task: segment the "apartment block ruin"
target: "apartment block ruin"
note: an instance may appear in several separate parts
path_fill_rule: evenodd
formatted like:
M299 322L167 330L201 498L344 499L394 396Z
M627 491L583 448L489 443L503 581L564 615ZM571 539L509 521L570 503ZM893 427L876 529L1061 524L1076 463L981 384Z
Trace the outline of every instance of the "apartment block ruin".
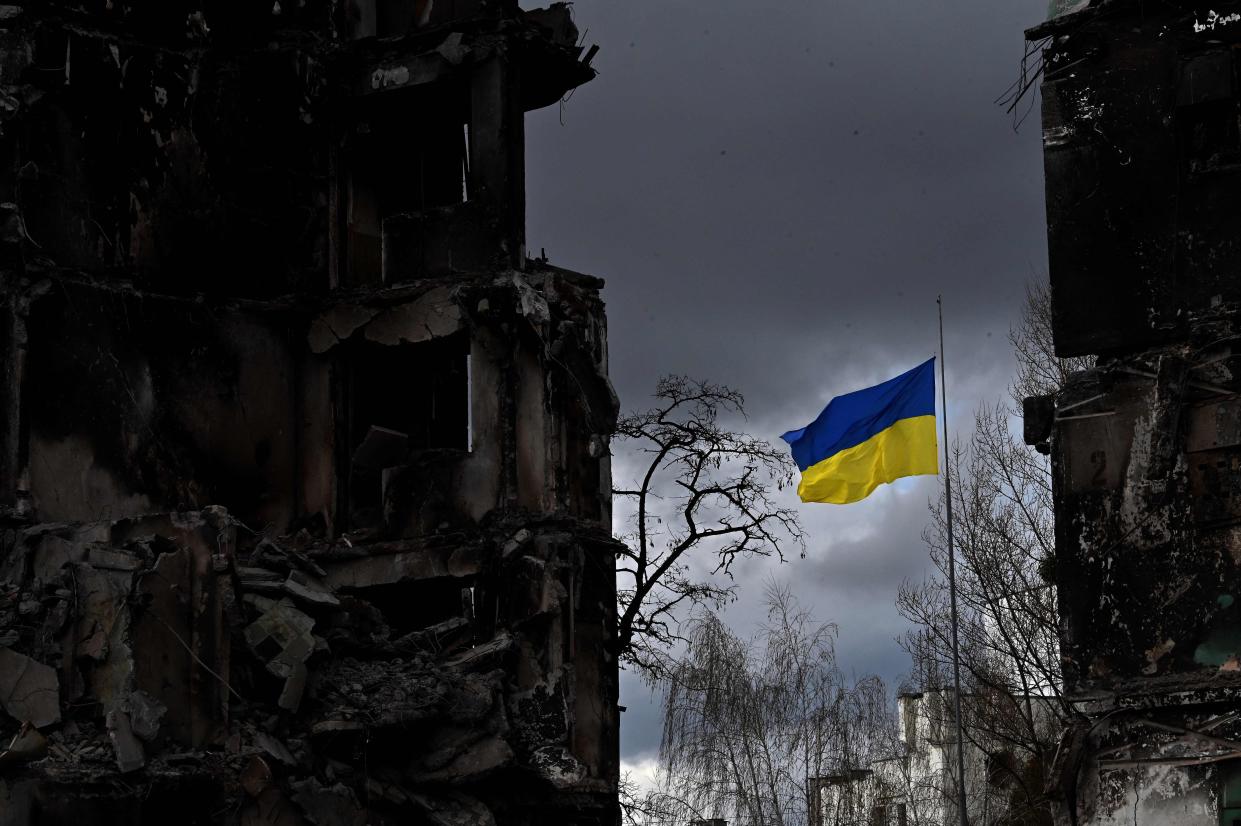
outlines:
M1097 367L1074 375L1056 396L1026 401L1026 440L1050 453L1053 466L1056 536L1053 574L1059 593L1065 686L1082 718L1061 743L1055 772L1060 824L1232 824L1241 822L1241 113L1241 4L1144 3L1128 0L1059 3L1056 17L1026 33L1043 54L1042 110L1054 337L1058 356L1096 355Z
M0 7L0 493L0 824L371 824L616 824L617 686L608 440L619 406L609 382L602 281L527 257L524 234L524 113L553 104L595 75L566 3L525 11L513 0L45 0Z

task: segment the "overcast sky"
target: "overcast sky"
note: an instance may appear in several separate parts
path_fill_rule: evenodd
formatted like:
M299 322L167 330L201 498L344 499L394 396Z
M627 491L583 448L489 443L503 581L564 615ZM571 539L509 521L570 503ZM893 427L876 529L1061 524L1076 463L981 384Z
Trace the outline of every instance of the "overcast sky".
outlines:
M1046 277L1041 153L1037 111L1018 133L995 100L1017 76L1025 28L1044 19L1047 0L576 0L575 21L601 49L594 62L600 75L563 105L532 113L527 120L528 243L533 254L544 248L553 263L606 278L612 378L626 410L645 407L659 374L679 373L732 385L746 395L750 433L770 439L812 420L829 398L892 377L935 354L937 292L945 298L950 427L965 434L973 407L1000 397L1013 372L1007 337L1029 279ZM807 559L745 566L741 597L728 619L748 633L758 615L765 576L789 583L820 618L840 624L838 656L845 670L897 679L909 666L894 639L905 628L893 605L900 580L922 578L928 558L920 537L939 480L927 477L901 481L852 506L799 505L808 535ZM631 675L622 675L622 759L631 766L654 756L659 736L658 705Z

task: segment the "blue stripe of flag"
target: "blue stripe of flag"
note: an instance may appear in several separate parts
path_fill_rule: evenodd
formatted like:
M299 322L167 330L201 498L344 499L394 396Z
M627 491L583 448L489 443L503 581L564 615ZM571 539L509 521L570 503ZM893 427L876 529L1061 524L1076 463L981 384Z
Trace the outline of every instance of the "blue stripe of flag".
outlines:
M791 452L800 469L804 470L843 450L859 445L902 419L935 414L934 387L934 357L922 364L892 379L871 387L833 398L814 422L800 429L787 432L780 437L791 445Z

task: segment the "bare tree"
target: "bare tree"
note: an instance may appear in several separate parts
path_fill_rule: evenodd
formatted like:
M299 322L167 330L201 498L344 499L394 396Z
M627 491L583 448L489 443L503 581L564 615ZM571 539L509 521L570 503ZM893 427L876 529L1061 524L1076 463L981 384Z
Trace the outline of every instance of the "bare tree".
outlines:
M1051 477L1048 459L1022 443L1010 430L1025 396L1053 393L1073 371L1090 367L1089 359L1058 360L1052 349L1049 294L1045 287L1029 289L1021 325L1010 334L1019 369L1010 391L1010 403L981 407L975 414L973 433L964 447L958 443L952 451L954 535L956 540L961 659L966 730L974 745L986 752L994 781L1011 790L1006 818L1032 823L1047 816L1047 801L1042 793L1060 728L1074 712L1062 695L1056 595L1048 573L1054 559ZM951 667L946 518L942 501L932 504L932 524L925 534L938 575L921 584L903 584L897 606L914 625L903 641L914 662L914 679L920 689L944 687Z
M820 623L783 588L767 586L767 621L752 641L737 638L712 612L699 611L687 625L685 653L669 674L664 702L664 727L660 755L664 775L660 789L646 796L649 809L657 809L667 818L644 823L681 822L700 817L725 817L736 823L772 826L805 826L816 797L814 785L821 776L867 765L880 754L885 741L881 731L890 721L883 682L873 676L849 682L838 669L834 654L835 626Z
M796 512L776 505L771 493L794 483L796 469L786 449L724 427L721 417L744 417L744 399L739 392L726 387L672 375L659 380L655 394L658 407L623 417L618 424L617 437L643 459L641 477L627 487L615 487L612 493L632 506L632 532L625 537L628 548L617 555L619 659L657 681L666 671L668 647L677 640L677 612L698 605L720 606L735 593L730 568L739 557L773 555L783 559L786 548L804 553L804 538Z

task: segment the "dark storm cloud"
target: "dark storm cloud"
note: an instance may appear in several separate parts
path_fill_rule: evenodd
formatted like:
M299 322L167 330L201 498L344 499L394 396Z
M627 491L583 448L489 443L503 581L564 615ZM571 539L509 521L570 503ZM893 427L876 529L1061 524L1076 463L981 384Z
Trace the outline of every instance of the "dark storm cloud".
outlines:
M658 374L676 371L729 384L747 394L750 432L769 438L810 421L830 396L886 379L932 355L936 346L935 295L945 294L952 431L967 432L973 406L1002 396L1013 366L1006 333L1018 314L1025 283L1045 270L1045 232L1037 113L1019 134L994 100L1016 76L1024 28L1043 19L1046 0L961 0L915 3L904 0L712 0L577 0L574 15L588 42L600 44L598 79L577 91L563 108L551 107L527 118L529 242L534 253L544 247L554 263L606 277L612 376L626 409L645 407ZM770 576L788 582L821 618L841 625L838 651L844 668L894 678L908 667L893 639L904 628L892 604L899 581L924 575L927 553L920 540L928 499L939 494L935 479L918 479L880 489L869 501L844 508L806 505L807 559L745 566L743 598L729 610L729 619L748 633L761 617L761 581ZM633 678L624 678L623 754L631 761L658 743L658 716Z

